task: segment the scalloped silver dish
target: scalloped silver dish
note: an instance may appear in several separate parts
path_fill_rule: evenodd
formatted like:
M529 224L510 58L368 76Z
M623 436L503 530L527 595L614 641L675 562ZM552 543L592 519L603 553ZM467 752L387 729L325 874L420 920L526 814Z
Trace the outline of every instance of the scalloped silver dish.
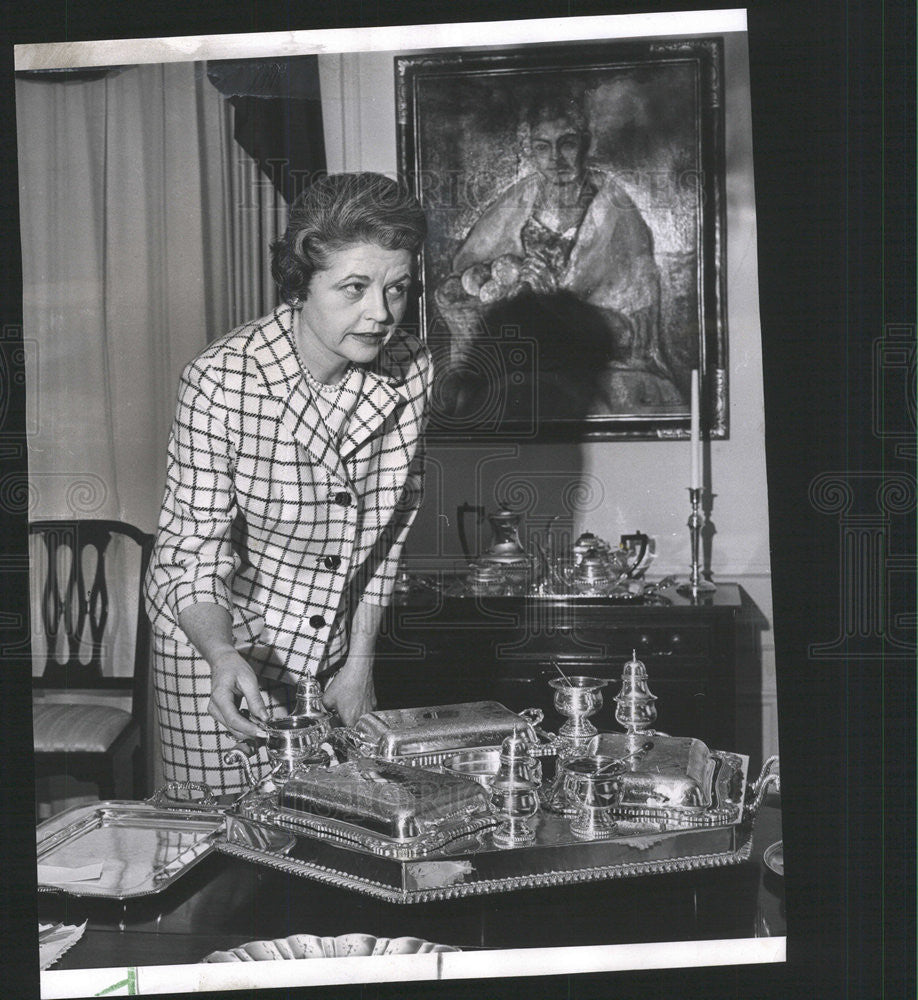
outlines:
M201 962L214 963L311 959L315 958L366 957L405 954L419 954L435 952L453 952L461 950L453 946L433 943L414 937L387 938L360 933L350 933L334 937L299 934L277 939L250 942L226 951L218 950L205 957Z

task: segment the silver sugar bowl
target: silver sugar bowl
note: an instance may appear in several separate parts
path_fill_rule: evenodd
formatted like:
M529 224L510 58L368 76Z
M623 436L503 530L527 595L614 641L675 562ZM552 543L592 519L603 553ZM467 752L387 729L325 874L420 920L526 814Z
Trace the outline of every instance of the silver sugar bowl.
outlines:
M576 813L570 824L570 831L579 839L590 840L610 838L616 834L617 826L610 810L620 796L619 775L622 770L621 763L614 758L603 756L590 756L566 760L563 766L565 790L576 805Z
M330 759L329 754L321 746L327 737L329 730L314 720L306 716L287 716L271 717L264 725L266 733L266 746L272 765L271 776L280 781L287 780L297 768L312 764L327 764Z
M292 713L288 715L271 715L264 724L267 751L272 764L271 776L279 780L287 780L296 768L314 763L328 764L329 754L321 748L321 744L328 739L331 731L331 715L323 707L321 685L313 676L306 676L297 684L295 705Z
M610 682L606 679L588 676L573 675L550 678L548 683L554 690L554 705L560 714L567 716L567 721L558 729L561 740L576 747L598 733L596 727L587 720L602 707L603 701L601 689Z
M498 771L490 783L490 797L492 810L501 821L501 825L492 835L493 843L500 847L510 848L530 843L535 839L535 832L528 821L539 811L540 804L538 794L540 782L536 776L536 764L527 741L517 734L504 739L501 749Z

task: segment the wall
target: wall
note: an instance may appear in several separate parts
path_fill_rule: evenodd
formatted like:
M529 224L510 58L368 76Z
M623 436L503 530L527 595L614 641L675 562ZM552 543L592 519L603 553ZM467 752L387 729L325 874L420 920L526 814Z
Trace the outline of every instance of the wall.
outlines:
M643 531L656 539L656 558L649 576L686 575L690 559L687 520L688 443L679 441L590 442L581 446L522 444L433 445L429 452L428 495L409 543L410 562L420 568L462 560L456 527L456 508L463 503L497 507L497 495L515 495L527 508L530 529L543 530L551 516L562 510L562 522L575 535L586 528L612 541L624 532ZM710 519L715 527L709 556L714 580L735 580L745 588L769 625L762 637L762 675L739 678L738 709L741 720L762 718L763 755L777 751L774 646L770 630L772 614L761 346L758 300L755 210L747 43L745 33L725 34L728 341L730 439L711 442L706 459L714 501ZM328 170L374 170L391 174L397 171L395 117L394 52L319 56Z

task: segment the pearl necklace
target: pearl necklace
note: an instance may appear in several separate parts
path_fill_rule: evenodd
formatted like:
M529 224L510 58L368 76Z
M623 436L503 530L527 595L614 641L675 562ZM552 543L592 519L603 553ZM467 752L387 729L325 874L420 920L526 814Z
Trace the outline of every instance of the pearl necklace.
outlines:
M326 383L319 380L315 377L304 362L298 343L300 321L299 310L294 307L292 314L292 328L294 349L302 371L306 381L313 390L320 393L327 399L335 400L341 392L352 370L352 364L348 362L340 379L333 383Z
M304 376L307 382L313 390L321 393L327 398L335 398L341 393L352 369L350 362L346 367L342 376L337 382L331 383L326 383L319 380L315 377L305 365L301 365Z

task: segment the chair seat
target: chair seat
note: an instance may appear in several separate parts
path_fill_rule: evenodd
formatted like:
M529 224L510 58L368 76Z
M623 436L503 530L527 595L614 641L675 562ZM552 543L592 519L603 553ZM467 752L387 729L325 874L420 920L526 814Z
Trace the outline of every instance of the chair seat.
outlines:
M131 713L121 708L94 704L54 704L33 702L33 745L36 753L86 752L105 753L117 738L133 722Z

